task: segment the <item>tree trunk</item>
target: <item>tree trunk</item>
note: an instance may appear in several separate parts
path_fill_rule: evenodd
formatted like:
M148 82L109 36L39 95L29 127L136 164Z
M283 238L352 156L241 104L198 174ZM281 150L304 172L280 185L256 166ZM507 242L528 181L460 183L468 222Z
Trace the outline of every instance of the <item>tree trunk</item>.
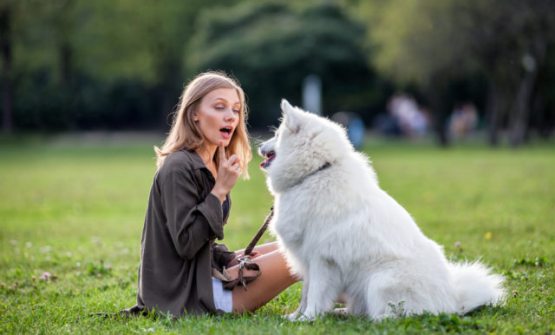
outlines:
M514 113L511 118L511 123L510 140L511 146L516 147L522 145L526 139L531 112L534 90L538 77L539 73L538 69L543 67L544 62L547 50L547 38L543 36L543 32L539 32L532 40L531 51L525 57L523 63L525 70L521 79L516 97Z
M433 126L437 142L441 147L446 148L450 146L450 140L447 131L447 122L450 112L450 107L445 100L445 83L449 81L440 73L436 73L432 78L428 87L428 94L433 112L432 116L433 118Z
M180 60L170 53L159 53L160 62L157 65L158 72L160 75L160 81L157 86L157 90L159 93L159 101L156 106L160 108L160 112L157 123L153 126L157 129L166 131L171 123L172 119L170 116L174 112L177 105L183 78L183 69Z
M55 17L55 23L57 38L57 52L59 89L61 94L61 105L59 106L60 114L59 126L65 128L75 129L79 112L76 108L77 96L77 89L75 86L75 80L74 76L75 72L74 59L74 47L72 43L72 35L75 28L75 15L72 10L75 5L75 0L59 1L59 15Z
M74 6L74 0L65 0L63 1L59 1L59 15L55 17L55 23L57 38L58 65L59 73L59 82L62 89L69 93L69 89L71 88L73 76L73 47L71 43L71 37L74 27L74 22L72 10Z
M72 47L68 40L63 40L58 47L59 57L60 85L61 83L62 88L68 92L70 91L73 83L73 52Z
M486 110L486 113L488 121L488 141L491 146L496 148L499 144L500 113L500 96L499 91L496 84L492 81L490 81L489 88Z
M537 75L537 71L526 71L520 83L516 97L516 100L513 112L511 113L510 126L510 143L512 147L517 147L523 144L528 126L528 123L530 114L531 100L533 89Z
M4 133L8 134L13 132L13 94L12 71L12 60L13 56L12 52L11 17L12 13L9 5L5 5L0 8L0 45L2 61L2 129Z
M450 140L447 134L447 126L446 128L447 118L445 117L445 113L441 113L437 119L437 126L436 131L438 142L440 146L446 148L450 146Z

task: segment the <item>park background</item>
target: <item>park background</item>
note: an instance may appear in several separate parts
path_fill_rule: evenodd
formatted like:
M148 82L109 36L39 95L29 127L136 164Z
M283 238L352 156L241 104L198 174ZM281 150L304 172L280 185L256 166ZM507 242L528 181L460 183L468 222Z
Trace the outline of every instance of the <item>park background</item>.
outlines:
M2 125L0 143L0 333L349 333L475 332L480 333L555 333L554 263L555 255L555 162L553 134L555 123L555 2L547 0L420 0L339 0L335 1L173 0L156 1L106 0L0 0L0 78ZM356 146L371 158L382 187L410 211L426 235L444 245L448 258L455 260L481 259L507 278L508 300L504 307L483 309L468 316L421 316L375 324L364 319L328 317L311 324L286 323L279 316L295 309L301 288L297 284L253 316L186 318L175 321L163 318L101 319L90 315L96 312L115 312L134 303L142 224L150 185L155 170L153 145L161 145L184 85L198 73L209 69L223 70L237 78L247 93L253 148L279 123L281 97L303 107L303 91L307 80L316 78L322 96L317 105L321 114L350 126L351 120L363 121L365 138ZM234 206L224 241L233 249L244 247L261 223L272 201L254 156L250 181L240 181L233 192Z

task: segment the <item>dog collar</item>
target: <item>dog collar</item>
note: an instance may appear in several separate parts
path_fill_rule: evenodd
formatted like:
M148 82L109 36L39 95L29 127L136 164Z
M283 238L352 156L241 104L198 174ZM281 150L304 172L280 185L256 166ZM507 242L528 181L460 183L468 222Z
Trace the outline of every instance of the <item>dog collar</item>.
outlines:
M313 171L306 175L300 180L290 188L295 187L301 184L307 179L312 176L330 167L331 167L331 163L327 162L321 166L317 169Z

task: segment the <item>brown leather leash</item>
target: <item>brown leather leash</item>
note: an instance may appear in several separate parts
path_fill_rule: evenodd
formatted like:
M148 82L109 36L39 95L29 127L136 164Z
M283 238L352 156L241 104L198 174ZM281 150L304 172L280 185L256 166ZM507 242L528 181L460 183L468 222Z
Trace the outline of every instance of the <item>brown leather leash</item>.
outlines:
M269 213L266 218L262 226L261 226L256 234L246 248L245 247L244 255L251 255L252 252L254 248L266 230L274 214L274 210L273 206L272 206Z
M252 262L251 255L254 248L266 230L274 214L273 206L272 206L269 213L266 218L264 222L248 245L245 249L243 256L238 259L239 263L238 276L235 280L227 280L227 278L220 278L223 283L223 287L227 289L232 289L236 286L240 284L247 291L247 284L255 280L261 273L259 265L253 261ZM255 271L255 275L245 276L244 274L244 269Z

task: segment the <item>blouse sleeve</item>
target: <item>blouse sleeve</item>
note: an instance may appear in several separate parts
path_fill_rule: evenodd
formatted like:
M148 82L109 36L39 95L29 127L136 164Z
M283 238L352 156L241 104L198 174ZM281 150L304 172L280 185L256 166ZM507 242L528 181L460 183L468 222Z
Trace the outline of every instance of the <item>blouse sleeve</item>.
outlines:
M169 166L165 173L160 175L160 191L163 209L166 215L167 227L176 250L181 258L190 259L194 258L199 249L205 245L210 239L215 237L219 239L223 239L223 217L221 204L218 198L210 192L205 199L201 199L190 170Z
M223 271L223 267L227 267L232 260L236 258L235 252L229 250L224 244L220 244L214 243L212 247L213 266L215 266L218 270Z

